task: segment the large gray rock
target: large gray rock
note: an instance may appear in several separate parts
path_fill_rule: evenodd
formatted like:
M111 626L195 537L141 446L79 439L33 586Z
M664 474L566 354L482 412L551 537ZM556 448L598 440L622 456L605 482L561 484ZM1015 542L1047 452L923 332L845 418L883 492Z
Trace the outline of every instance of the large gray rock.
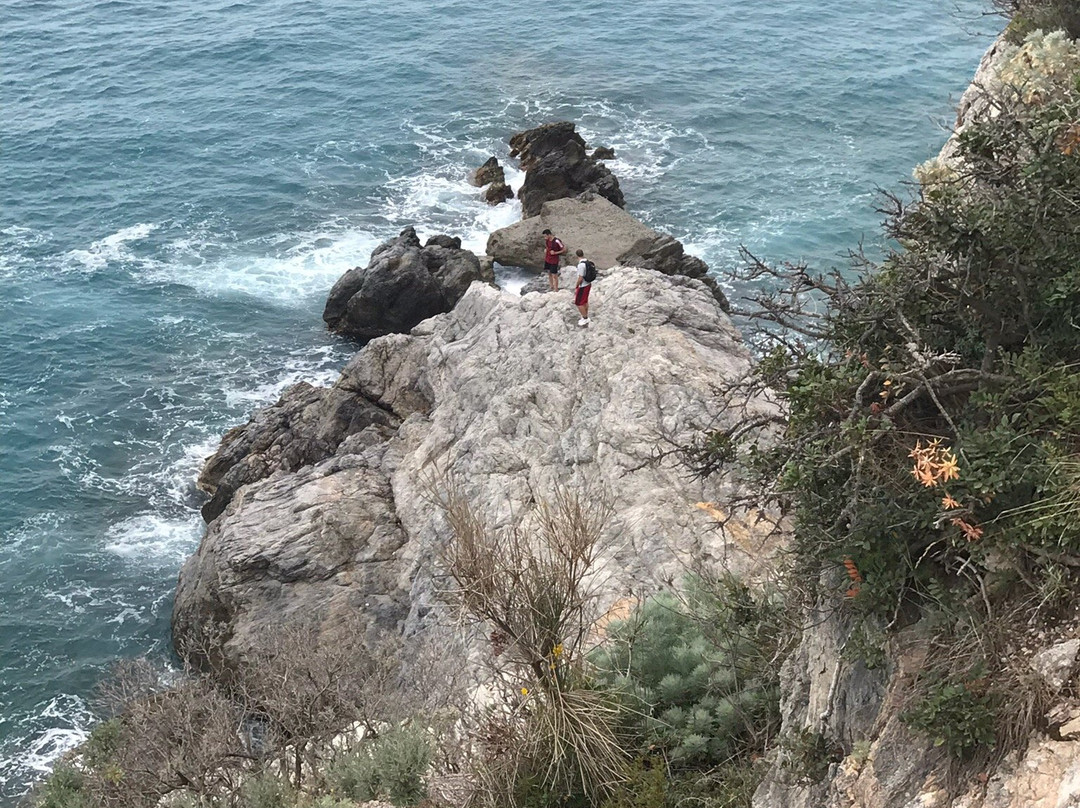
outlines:
M182 570L172 623L178 644L198 636L207 622L216 620L227 628L212 651L234 659L291 615L359 609L378 627L395 626L408 638L423 637L435 620L424 616L438 605L431 562L449 535L442 513L431 504L431 487L440 474L452 474L476 508L499 525L516 522L560 484L610 497L616 516L603 537L601 576L607 601L681 577L692 564L725 563L736 571L748 571L761 557L765 522L724 534L697 502L725 502L733 491L689 476L672 449L725 422L716 422L718 385L749 369L749 355L732 324L700 281L627 267L602 279L593 295L593 326L580 328L568 295L515 295L474 283L452 312L424 321L410 332L374 339L352 359L331 391L309 403L316 410L292 421L300 431L322 422L323 408L340 407L336 397L355 396L398 420L367 426L343 439L329 456L294 471L267 463L268 476L239 488ZM750 411L777 411L768 400L748 401Z
M329 457L345 439L371 425L396 426L399 421L394 416L358 395L339 389L316 388L304 382L288 388L276 404L258 411L246 423L227 432L217 451L205 464L197 482L199 488L212 496L202 509L202 516L208 523L221 514L237 490L243 486L262 479L279 470L291 472Z
M669 275L683 275L701 280L706 283L722 306L727 309L726 298L714 280L707 275L708 267L701 259L688 255L679 241L650 227L602 197L586 195L575 199L560 199L545 203L538 215L493 232L488 239L485 251L500 264L541 270L543 266L543 229L550 229L565 242L570 257L579 248L601 269L619 265L653 269Z
M524 217L537 216L546 201L577 196L584 192L598 194L620 207L624 205L624 199L617 179L605 165L587 154L585 141L576 132L573 122L564 121L544 125L515 134L510 139L511 157L518 157L527 175L518 193Z
M451 309L474 280L494 283L494 277L471 251L461 249L460 239L435 235L422 248L414 228L408 227L396 238L381 245L373 251L368 267L349 270L335 284L328 296L322 317L332 331L362 339L369 339L389 333L405 332L424 319Z

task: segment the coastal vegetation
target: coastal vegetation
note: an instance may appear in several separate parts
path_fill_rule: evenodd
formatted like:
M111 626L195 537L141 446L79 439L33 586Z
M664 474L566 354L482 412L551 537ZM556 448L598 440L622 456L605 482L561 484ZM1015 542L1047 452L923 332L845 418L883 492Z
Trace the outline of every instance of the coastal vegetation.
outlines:
M779 395L788 415L779 435L773 417L744 418L685 449L698 475L733 475L755 492L742 504L787 515L790 540L779 589L761 590L715 570L698 571L675 590L613 604L604 594L599 537L612 514L602 492L559 489L522 525L493 527L453 482L444 479L433 494L451 536L439 560L443 599L480 641L461 649L418 664L403 682L397 643L349 622L324 641L323 615L286 627L238 664L217 657L217 637L181 649L186 669L169 674L142 662L121 665L101 688L102 725L31 797L36 808L131 807L340 808L375 799L400 807L444 805L446 783L465 781L460 798L479 808L674 808L691 802L709 808L748 808L772 752L782 752L792 781L819 780L839 758L866 759L860 743L807 731L781 734L780 664L798 638L793 616L811 608L842 614L849 629L843 648L866 667L884 666L898 636L929 649L902 713L907 726L962 764L1021 748L1044 719L1050 693L1029 664L1031 637L1073 619L1080 558L1080 228L1080 52L1067 4L1017 2L1011 38L984 90L982 112L966 122L943 156L917 168L913 200L887 194L884 209L892 248L881 260L855 255L860 274L817 274L801 264L770 265L749 254L740 280L763 291L734 309L761 360L718 398L728 403ZM485 672L482 691L457 679L476 661ZM1069 33L1036 30L1045 19Z
M793 530L790 574L811 605L840 611L851 623L846 650L871 667L886 662L887 643L899 634L930 649L903 714L908 725L960 760L983 759L1022 747L1044 722L1049 690L1030 666L1032 635L1072 618L1080 556L1080 249L1080 46L1064 31L1035 30L1003 48L961 128L943 153L917 169L913 200L885 194L886 231L893 245L879 261L855 254L859 275L814 273L802 265L771 266L750 256L741 280L765 289L738 310L762 359L744 386L779 391L790 416L781 437L735 429L706 435L689 455L703 475L722 471L758 481L753 504L789 514ZM1018 4L1014 26L1041 18L1072 28L1072 3ZM825 749L845 739L824 739Z

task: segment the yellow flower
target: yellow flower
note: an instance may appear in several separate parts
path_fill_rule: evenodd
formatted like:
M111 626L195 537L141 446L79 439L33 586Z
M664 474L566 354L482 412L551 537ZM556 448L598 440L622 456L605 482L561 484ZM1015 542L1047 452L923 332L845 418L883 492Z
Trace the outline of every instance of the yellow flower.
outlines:
M959 477L957 458L950 452L946 451L942 453L942 460L938 466L937 471L940 478L945 481Z
M564 648L563 644L559 643L553 647L551 653L553 657L558 658L562 656Z
M529 692L527 688L525 687L520 688L521 695L526 696L527 696Z

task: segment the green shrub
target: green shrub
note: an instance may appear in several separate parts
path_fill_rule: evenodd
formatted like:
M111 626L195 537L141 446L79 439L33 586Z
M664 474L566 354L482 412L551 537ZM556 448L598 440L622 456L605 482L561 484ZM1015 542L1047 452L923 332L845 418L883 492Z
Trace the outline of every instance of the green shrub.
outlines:
M1073 0L996 0L995 4L1006 14L1011 17L1006 33L1010 42L1020 42L1033 31L1040 30L1048 32L1058 30L1064 30L1073 38L1080 37L1080 11Z
M68 764L62 764L57 767L37 790L33 802L35 808L94 808L89 795L84 789L84 776L79 770Z
M331 766L327 776L327 782L334 793L360 802L384 798L400 808L418 804L428 796L425 775L430 765L432 752L430 740L424 732L410 727L396 727L368 742L361 744L357 750L340 756Z
M1072 607L1080 565L1080 296L1080 44L1059 33L1034 32L1003 52L996 76L986 77L989 114L967 124L942 158L919 167L914 200L885 195L887 248L880 262L858 256L858 277L841 271L819 276L800 265L769 266L749 255L742 281L752 280L762 305L750 306L749 339L765 358L761 369L736 392L727 390L721 405L731 407L771 385L787 406L788 419L778 440L773 424L756 432L743 426L702 438L687 454L702 473L730 473L754 493L745 504L772 506L786 515L793 530L792 577L811 597L840 602L853 618L847 654L870 653L880 665L875 634L917 624L949 665L940 672L944 685L924 676L911 715L912 726L932 732L935 742L961 757L996 740L998 754L1024 741L1024 730L1038 721L1038 692L1019 700L998 699L1024 677L1002 650L1017 646L1017 633ZM1075 35L1080 6L1062 1L1023 3L1018 12L1057 15L1062 26ZM988 660L987 681L977 693L963 687L963 670L979 659Z
M778 724L778 692L775 663L779 641L776 606L753 598L748 589L732 578L726 577L707 583L698 579L690 584L685 601L665 593L646 600L627 620L614 623L608 628L608 639L592 658L602 681L621 690L627 696L640 750L661 749L677 767L715 765L760 746Z
M993 747L996 741L996 714L994 700L989 694L979 692L976 682L941 678L925 688L922 697L904 713L903 720L912 728L931 738L935 746L944 747L955 757L969 757L974 751Z
M241 788L241 798L240 803L243 808L292 808L296 803L296 795L288 783L280 778L270 773L262 773L246 781Z
M751 808L753 795L767 768L762 765L758 765L748 757L726 763L703 772L690 770L672 772L661 757L639 757L628 767L626 782L601 804L599 808L675 808L692 805L702 808Z

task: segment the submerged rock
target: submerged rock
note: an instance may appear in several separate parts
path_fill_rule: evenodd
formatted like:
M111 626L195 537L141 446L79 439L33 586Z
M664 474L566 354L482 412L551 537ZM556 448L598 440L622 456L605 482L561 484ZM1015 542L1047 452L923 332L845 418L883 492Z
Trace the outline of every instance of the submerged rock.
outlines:
M447 236L434 236L422 247L414 229L408 226L398 237L379 246L373 253L367 267L350 269L337 281L329 294L322 317L332 331L361 339L369 339L386 334L407 331L423 320L451 309L475 279L494 284L494 274L484 268L472 252L462 249L460 239Z
M585 141L576 131L573 122L564 121L544 125L515 134L510 138L511 156L519 158L521 166L526 172L525 180L518 193L524 217L538 216L543 204L551 200L573 197L585 192L594 193L621 207L625 204L618 180L605 165L587 154Z
M611 501L616 517L603 534L600 575L607 601L684 576L688 564L724 564L745 572L761 557L765 522L741 532L731 542L697 502L726 500L733 492L714 482L690 478L672 450L708 429L718 429L716 388L749 368L749 352L705 285L692 279L628 267L601 277L592 296L593 326L580 328L568 294L515 296L483 284L473 284L452 312L425 321L410 332L375 339L354 356L331 391L299 390L252 420L274 422L273 440L228 438L231 468L248 462L240 447L250 445L263 478L239 486L181 572L174 610L173 631L179 645L210 636L208 652L236 659L282 622L297 616L325 615L329 632L341 610L361 611L373 630L391 628L411 641L433 631L438 611L433 560L448 537L447 524L430 495L449 474L481 514L500 525L513 524L561 485ZM360 414L372 405L386 416L362 427L363 415L335 433L350 435L315 445L320 423L338 421L348 399ZM300 468L261 446L312 446ZM773 403L759 398L746 403L751 412L775 411ZM203 478L219 479L222 460L211 460ZM211 622L224 627L221 633L204 631Z

